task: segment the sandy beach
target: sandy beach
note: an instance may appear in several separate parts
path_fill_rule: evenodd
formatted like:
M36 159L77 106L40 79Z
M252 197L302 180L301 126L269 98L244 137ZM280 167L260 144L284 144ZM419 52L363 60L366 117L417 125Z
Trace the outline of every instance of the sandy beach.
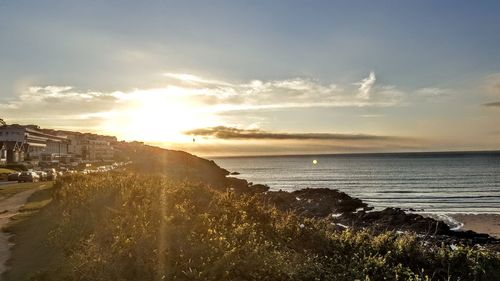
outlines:
M486 233L497 238L500 238L500 214L453 214L452 217L463 224L463 230L470 230L481 233Z

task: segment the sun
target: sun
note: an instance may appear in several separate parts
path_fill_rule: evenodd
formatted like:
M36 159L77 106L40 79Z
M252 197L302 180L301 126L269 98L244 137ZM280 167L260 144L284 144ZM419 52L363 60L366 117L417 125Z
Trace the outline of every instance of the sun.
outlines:
M216 116L207 111L204 107L190 101L190 95L188 91L181 88L168 89L162 89L143 91L138 91L129 97L130 101L125 108L119 112L119 118L108 125L108 131L119 131L118 133L124 140L136 140L148 142L186 142L192 140L192 138L182 133L191 129L209 126L216 122Z

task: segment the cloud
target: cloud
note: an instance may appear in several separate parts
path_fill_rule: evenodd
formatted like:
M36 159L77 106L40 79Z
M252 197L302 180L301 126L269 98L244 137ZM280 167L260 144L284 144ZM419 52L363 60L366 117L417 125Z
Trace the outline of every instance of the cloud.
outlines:
M30 87L24 92L19 95L17 99L12 100L5 102L5 105L24 114L44 114L49 116L54 115L72 115L72 113L107 111L115 105L119 100L116 93L107 93L92 91L78 91L69 86L55 86L54 85L41 87Z
M500 101L496 101L498 102L494 102L484 103L483 106L488 107L500 107Z
M220 139L241 139L278 140L344 140L354 141L363 140L387 140L396 139L396 137L361 134L346 134L324 133L277 133L265 131L258 129L243 129L232 127L218 126L216 127L202 128L186 131L185 134L195 136L205 136L214 137Z
M261 154L293 154L353 152L380 151L412 151L420 149L425 146L426 140L407 137L364 134L317 133L292 133L272 132L254 128L250 129L245 129L234 127L219 126L215 127L207 127L191 130L183 133L192 136L201 138L196 140L196 148L197 152L207 155L238 155ZM185 149L181 145L178 149Z
M164 73L163 75L166 77L176 80L191 84L205 85L224 86L233 86L233 84L227 82L216 80L206 79L195 75L183 73Z
M148 103L150 107L152 102L157 107L166 108L181 104L185 114L211 116L214 120L194 127L206 127L223 123L220 119L227 120L232 114L241 120L242 116L256 114L264 110L284 110L292 108L339 107L386 107L400 105L405 94L393 85L374 85L376 74L370 73L369 77L360 82L359 88L349 84L343 86L333 83L326 83L313 78L301 77L277 80L251 80L237 83L205 78L190 74L164 73L167 85L155 88L107 91L80 89L67 85L26 85L13 98L1 100L0 107L3 117L10 122L30 123L35 121L44 126L57 126L64 121L65 126L70 126L72 121L77 129L86 124L80 120L86 120L92 125L119 118L129 120L131 109ZM365 94L361 98L357 92L360 88Z
M368 77L357 83L354 85L359 85L358 94L357 96L362 99L369 99L371 93L376 81L375 72L371 71Z
M496 73L486 77L483 83L483 87L486 91L486 92L495 97L496 97L500 96L500 73ZM483 103L482 106L484 107L493 108L500 107L500 101L493 101L495 102L491 102Z
M218 111L231 111L271 109L317 107L363 107L367 106L384 107L399 105L403 95L394 85L383 85L375 86L375 75L372 71L369 77L353 85L359 85L359 89L351 89L348 85L343 87L333 83L324 83L316 79L301 77L279 80L255 80L239 83L232 83L220 80L206 79L198 76L187 74L165 73L165 76L179 83L181 87L191 88L194 94L192 98L194 102L204 102L208 105L216 106Z
M416 93L418 95L428 97L434 97L447 96L451 94L451 91L448 89L433 87L429 87L425 88L422 88L417 90Z
M487 76L484 82L484 87L488 93L495 95L500 95L500 73L497 73Z
M19 94L16 98L4 101L1 106L3 118L7 119L9 123L31 123L35 122L40 125L60 128L77 129L83 128L93 131L97 130L100 123L107 118L103 114L115 110L119 110L125 107L116 92L79 91L70 86L58 86L50 85L48 86L37 86L29 87Z
M374 73L362 81L359 88L364 94L360 96L355 89L351 89L332 83L323 83L315 79L299 77L280 80L254 80L238 83L232 83L219 80L207 79L189 74L164 73L170 79L169 84L163 88L137 89L130 91L113 91L81 90L70 86L50 85L40 86L36 85L27 87L14 98L2 102L0 108L6 110L5 114L17 116L33 116L42 115L47 118L74 115L83 115L118 110L133 102L141 99L141 95L146 96L150 94L170 96L185 100L196 106L203 106L210 112L252 111L276 109L316 107L385 107L399 105L404 94L392 85L373 86L375 78Z
M451 97L453 92L449 89L445 88L431 87L424 87L426 88L421 88L416 90L415 93L418 97L423 97L426 101L431 102L441 102L446 100L450 98Z

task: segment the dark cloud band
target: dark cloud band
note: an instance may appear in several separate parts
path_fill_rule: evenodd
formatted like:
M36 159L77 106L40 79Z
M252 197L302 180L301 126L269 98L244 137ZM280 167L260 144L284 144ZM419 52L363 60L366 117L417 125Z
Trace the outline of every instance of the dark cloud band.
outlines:
M500 101L496 101L498 102L492 102L483 104L483 106L488 107L500 107Z
M352 141L361 140L392 140L399 139L396 137L359 134L343 134L321 133L277 133L269 132L257 129L241 129L232 127L218 126L216 127L202 128L186 131L184 134L196 136L209 136L221 139L258 139L281 140L348 140Z

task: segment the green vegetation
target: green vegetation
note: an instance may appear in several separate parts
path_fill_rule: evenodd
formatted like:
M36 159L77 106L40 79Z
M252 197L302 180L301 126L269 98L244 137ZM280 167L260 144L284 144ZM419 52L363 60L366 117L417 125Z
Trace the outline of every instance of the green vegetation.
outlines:
M26 276L30 275L42 266L45 266L47 258L55 250L46 243L47 235L51 227L54 227L54 221L50 220L45 216L33 216L40 209L49 203L52 199L53 187L52 183L36 183L38 191L31 195L24 206L20 209L20 213L14 216L11 223L2 230L11 233L16 233L13 237L14 242L17 243L9 261L9 266L13 266L12 273L8 276L19 276L9 280L26 280ZM32 184L18 184L21 185L34 185Z
M177 181L158 176L147 176L130 173L109 173L89 176L75 175L60 179L53 188L36 193L31 199L31 211L53 199L51 203L30 219L21 219L8 230L17 234L15 241L23 241L15 246L11 263L14 267L5 274L5 280L353 280L491 280L500 280L500 257L498 253L479 248L459 246L454 250L445 245L426 245L414 235L389 232L375 235L368 230L336 232L326 220L307 219L292 213L285 213L262 203L257 197L216 190L201 184Z
M50 182L37 182L33 183L27 182L29 183L17 183L0 185L0 198L7 198L12 196L18 193L29 190L35 188L39 188L43 186L50 186L53 184Z
M10 174L16 172L15 170L4 168L0 168L0 174Z
M22 164L8 164L0 166L0 168L17 171L25 171L29 168L33 168L32 165Z
M54 186L52 182L47 182L43 183L32 184L39 190L31 195L28 199L26 203L21 207L20 212L25 214L35 212L41 209L47 205L52 201L52 191ZM23 184L18 184L21 185Z
M15 171L10 169L2 168L0 168L0 181L4 181L8 179L8 175L13 173L17 171Z

